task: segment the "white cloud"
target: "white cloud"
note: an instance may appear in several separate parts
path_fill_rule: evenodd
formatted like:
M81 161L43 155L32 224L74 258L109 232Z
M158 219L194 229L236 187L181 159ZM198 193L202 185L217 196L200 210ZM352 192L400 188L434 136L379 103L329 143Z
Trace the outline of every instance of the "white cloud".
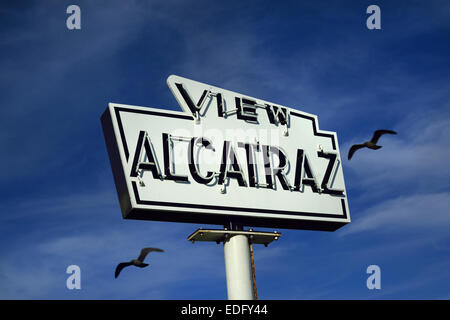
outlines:
M406 293L413 293L420 296L421 291L429 285L434 283L443 284L449 283L450 279L450 259L443 259L442 261L436 262L428 265L408 279L402 279L401 281L391 282L382 289L379 293L379 298L387 299L392 296L397 297L401 297L406 295ZM427 299L440 299L439 293L428 293ZM442 286L437 286L435 290L441 290Z
M421 194L405 196L386 201L358 213L353 213L353 222L338 234L343 235L347 235L360 232L369 232L373 231L384 232L403 233L414 232L415 234L424 232L437 237L442 237L442 231L450 229L450 216L449 212L450 204L450 193L443 193L433 194Z
M362 149L356 152L353 158L348 162L346 154L352 144L370 140L372 132L365 137L357 137L341 146L341 154L345 171L351 178L346 181L351 182L352 186L363 191L363 195L366 199L370 199L409 192L419 192L426 193L439 192L449 186L450 170L448 163L450 156L450 148L446 147L450 138L450 118L444 113L440 115L423 116L418 111L407 117L394 128L385 128L397 130L398 135L383 135L377 144L384 146L378 150Z
M144 221L122 220L115 192L110 187L108 193L99 188L76 193L57 195L44 198L31 198L14 206L8 206L10 214L2 217L2 235L3 243L9 243L1 248L2 258L0 262L0 297L7 299L70 299L74 298L99 299L113 298L118 299L164 299L173 296L178 287L201 280L205 283L224 277L223 254L223 246L200 243L193 245L186 240L188 235L194 231L196 225ZM147 269L128 268L119 279L114 279L114 270L117 263L130 260L137 257L141 248L147 246L160 247L166 252L150 254L148 258L150 265ZM72 264L80 265L82 275L82 289L78 292L68 290L65 286L67 266ZM12 225L13 234L9 231ZM18 223L21 227L15 228Z
M37 230L31 237L34 241L17 236L15 245L8 249L1 250L3 258L0 264L0 285L2 289L1 297L5 299L70 299L74 298L93 299L166 299L171 297L177 289L194 281L214 281L218 278L224 278L223 255L223 246L200 243L193 245L186 240L187 234L192 231L192 225L142 222L142 224L94 225L90 228L83 228L82 233L77 227L62 234L56 230L52 232L47 231L45 236L39 238ZM114 269L119 262L128 261L137 257L141 248L146 246L159 247L166 251L162 253L151 253L146 260L151 265L146 269L129 268L123 271L118 279L114 279ZM80 265L82 289L78 292L67 290L65 286L67 275L64 270L71 264Z

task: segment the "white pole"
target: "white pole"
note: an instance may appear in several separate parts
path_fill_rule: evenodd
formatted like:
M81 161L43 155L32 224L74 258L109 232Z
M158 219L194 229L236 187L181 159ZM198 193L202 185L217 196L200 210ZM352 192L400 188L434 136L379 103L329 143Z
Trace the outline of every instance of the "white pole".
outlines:
M224 247L225 263L228 299L231 300L254 300L252 274L250 256L249 242L246 235L234 235L224 242Z

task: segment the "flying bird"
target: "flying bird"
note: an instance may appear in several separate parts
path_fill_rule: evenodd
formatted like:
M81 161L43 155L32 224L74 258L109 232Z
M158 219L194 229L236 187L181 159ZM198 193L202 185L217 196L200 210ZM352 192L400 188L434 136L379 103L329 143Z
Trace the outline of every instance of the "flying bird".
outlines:
M123 262L118 264L115 271L115 278L117 278L122 270L126 267L133 265L137 267L142 268L147 267L149 264L143 262L148 254L149 253L153 251L158 252L165 252L161 249L155 248L148 247L150 248L143 248L140 253L139 257L128 262Z
M352 146L351 147L348 154L348 160L350 160L355 152L360 149L366 147L370 149L376 150L381 148L382 146L377 145L377 143L380 137L384 134L397 134L397 132L390 130L376 130L373 135L373 136L370 141L367 141L362 144L356 144Z

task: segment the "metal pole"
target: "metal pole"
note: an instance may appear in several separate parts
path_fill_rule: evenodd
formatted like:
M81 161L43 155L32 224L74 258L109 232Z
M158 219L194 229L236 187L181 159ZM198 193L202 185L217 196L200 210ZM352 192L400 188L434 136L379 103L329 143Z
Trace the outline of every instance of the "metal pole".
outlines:
M253 289L254 295L254 299L257 300L258 300L257 289L256 281L255 268L254 258L253 247L252 243L250 241L250 249L251 259L252 275Z
M225 225L223 230L211 229L198 229L188 237L188 240L193 242L200 241L212 241L217 243L224 242L224 247L225 265L228 299L233 300L253 300L257 298L256 289L256 283L252 253L252 244L263 244L267 247L272 241L280 239L281 233L275 232L271 233L267 232L256 232L251 229L244 231L242 225L236 223L232 221Z
M228 299L231 300L253 300L254 298L252 282L252 273L250 257L249 242L246 235L234 235L224 242L224 247L225 263Z

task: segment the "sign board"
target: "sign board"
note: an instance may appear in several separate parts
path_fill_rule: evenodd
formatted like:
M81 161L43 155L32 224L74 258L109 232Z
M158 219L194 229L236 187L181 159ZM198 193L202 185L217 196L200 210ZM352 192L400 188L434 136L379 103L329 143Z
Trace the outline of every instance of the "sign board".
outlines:
M127 219L136 219L225 225L230 221L248 226L301 229L326 230L332 231L350 222L350 218L337 137L336 133L319 130L317 116L245 95L177 76L171 75L167 80L168 85L182 109L183 112L110 103L101 120L123 217Z

